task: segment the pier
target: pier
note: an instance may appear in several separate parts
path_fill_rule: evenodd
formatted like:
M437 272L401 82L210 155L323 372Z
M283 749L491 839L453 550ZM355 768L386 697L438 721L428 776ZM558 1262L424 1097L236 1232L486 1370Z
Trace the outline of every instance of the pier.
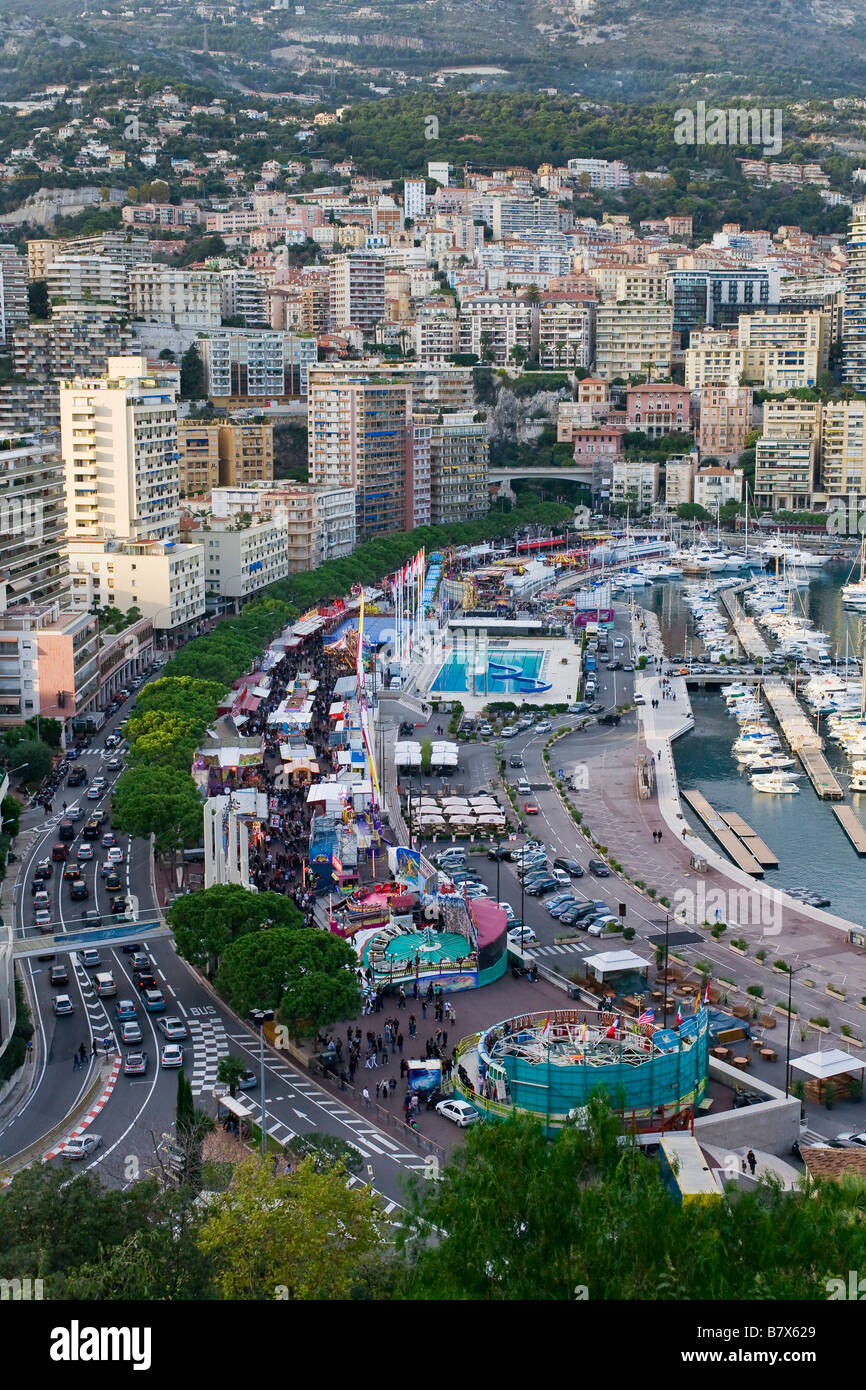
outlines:
M766 844L738 813L730 812L723 813L719 811L719 815L728 825L763 868L779 868L779 861Z
M682 790L681 795L733 861L740 869L753 877L764 877L764 867L756 856L731 827L727 819L715 810L702 793L692 790ZM757 836L752 836L764 852L771 858L770 852Z
M755 661L759 661L770 656L771 652L761 636L754 620L746 615L738 600L738 594L749 586L745 583L740 590L724 589L718 593L723 606L729 615L737 638L746 654Z
M866 855L866 831L850 807L845 806L831 808L856 852L860 855Z
M844 796L843 790L823 754L823 741L808 719L799 701L787 685L780 680L769 680L764 682L763 691L785 738L791 749L800 760L818 796L827 800L842 800Z

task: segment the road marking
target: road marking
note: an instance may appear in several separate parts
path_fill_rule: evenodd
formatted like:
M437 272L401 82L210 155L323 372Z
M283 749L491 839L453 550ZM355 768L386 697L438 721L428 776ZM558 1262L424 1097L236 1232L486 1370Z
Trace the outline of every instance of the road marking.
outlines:
M182 1002L178 998L178 1009L180 1010L184 1017L188 1017L187 1010Z

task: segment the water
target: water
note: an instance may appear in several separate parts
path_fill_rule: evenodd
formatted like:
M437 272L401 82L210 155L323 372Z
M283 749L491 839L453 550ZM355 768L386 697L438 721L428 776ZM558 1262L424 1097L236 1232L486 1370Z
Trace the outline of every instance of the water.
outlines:
M536 679L541 669L544 654L537 650L516 650L509 648L487 648L488 668L486 678L478 677L475 693L484 694L514 693L518 689L513 679L497 678L490 674L489 665L498 663L519 668L524 677ZM472 656L460 656L455 653L442 667L432 686L432 691L453 692L466 692L472 690Z
M832 803L819 800L805 775L798 778L799 796L774 796L756 792L730 752L739 726L718 693L694 688L690 693L696 728L674 742L673 751L681 787L700 789L716 810L739 812L779 859L779 870L766 870L764 883L781 888L804 886L821 892L832 901L829 910L860 924L866 924L866 862L859 859L833 814ZM831 635L843 659L847 632L850 654L863 653L866 636L866 619L843 609L839 587L847 578L848 565L822 571L801 594L806 615ZM684 581L674 580L639 593L642 604L659 615L668 653L685 652L695 647L691 615L680 599ZM825 756L836 771L845 774L849 764L834 744L828 743ZM866 796L846 795L846 801L866 827ZM684 806L685 817L700 835L714 843L702 823ZM847 787L846 775L839 779Z

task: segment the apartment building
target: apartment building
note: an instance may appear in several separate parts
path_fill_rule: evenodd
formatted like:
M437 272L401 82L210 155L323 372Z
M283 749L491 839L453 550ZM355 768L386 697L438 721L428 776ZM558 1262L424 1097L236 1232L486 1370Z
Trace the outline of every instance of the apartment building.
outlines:
M385 317L385 261L379 254L359 250L335 257L331 264L331 280L330 293L333 327L337 331L352 324L366 333L371 332L377 323Z
M408 454L405 493L405 529L410 531L422 526L429 525L431 521L432 495L431 473L432 469L432 416L415 414L412 424L412 446Z
M611 161L595 158L574 158L568 160L567 167L569 173L576 181L587 180L590 187L597 188L614 189L628 187L632 181L632 176L627 164L618 160Z
M286 526L276 518L250 521L221 522L212 517L194 533L204 552L205 587L208 595L235 600L245 599L269 585L289 575L287 536Z
M33 434L0 436L0 572L0 589L4 606L20 603L39 604L68 598L68 570L64 556L66 524L63 463L57 446L43 443Z
M412 388L407 382L381 377L377 379L360 372L354 377L326 368L311 369L308 388L308 453L310 482L319 486L352 488L356 498L356 533L358 542L403 529L408 455L412 441Z
M657 500L659 493L659 462L617 458L612 463L610 490L610 502L626 502L639 511L651 509Z
M866 392L866 200L854 204L849 226L842 335L843 350L842 359L843 381L859 392Z
M62 243L62 255L73 257L98 257L123 266L128 270L138 264L151 262L153 254L153 243L146 235L139 235L132 232L105 231L91 236L73 238Z
M241 486L254 482L272 482L274 474L274 428L270 423L251 424L228 423L219 425L219 458L220 485Z
M688 432L690 428L690 409L691 393L684 387L668 383L647 383L628 387L626 394L626 423L629 431L639 431L654 439L673 432Z
M743 469L727 469L719 467L711 467L697 470L694 476L693 485L693 501L712 513L730 501L743 502Z
M795 438L779 438L763 437L757 441L754 492L755 505L760 508L802 510L809 510L818 477L818 456L815 438L803 437Z
M426 181L421 177L420 179L405 179L403 187L403 209L405 217L417 220L426 217L427 205Z
M753 408L753 393L752 388L711 383L702 387L700 393L698 442L701 453L722 458L734 458L745 448L745 437L752 428Z
M736 324L741 316L779 304L780 294L780 275L778 270L744 267L729 269L674 270L667 276L667 293L673 308L673 328L675 332L690 332L696 328Z
M64 255L58 256L48 265L45 276L49 298L53 305L109 305L127 314L129 310L128 270L126 266L97 255Z
M135 226L140 225L155 225L182 228L196 226L205 219L203 212L194 202L182 201L179 205L151 202L140 204L124 205L121 210L121 218L125 225Z
M670 375L671 359L672 308L666 303L617 303L599 304L596 317L596 372L605 380L632 376L665 377Z
M113 605L124 611L134 606L151 621L155 630L163 632L186 630L205 614L206 605L203 548L201 544L187 544L176 541L70 538L68 546L74 608L88 611L94 606Z
M860 400L826 402L822 418L820 483L822 490L830 496L847 498L850 494L856 494L861 507L866 494L866 402Z
M95 376L103 370L108 357L123 356L134 352L134 335L119 310L111 308L101 311L80 305L57 306L50 322L34 323L15 329L12 339L12 356L15 373L32 381L37 380L54 382L60 377Z
M588 370L594 354L595 304L590 301L543 296L538 307L537 348L541 369L574 371L578 368Z
M8 344L15 329L28 323L29 319L28 302L28 263L26 258L18 253L12 244L0 244L0 346Z
M614 278L614 291L613 296L617 302L635 302L654 303L666 301L667 280L668 276L664 267L646 264L637 264L615 269Z
M351 489L322 487L307 483L287 482L249 484L242 487L221 487L211 492L211 511L215 520L236 520L243 512L257 518L271 518L285 528L289 573L305 572L317 568L326 561L350 554L355 547L356 510L354 493Z
M15 603L7 605L0 585L0 720L5 725L20 724L37 715L67 721L95 704L99 691L99 644L98 621L92 614L70 612L68 601L54 600Z
M205 369L207 394L219 406L243 405L253 401L265 402L293 399L306 395L308 369L317 363L318 347L315 337L272 330L220 329L201 334L196 341Z
M119 537L135 540L171 540L177 535L178 503L176 373L152 372L145 357L109 358L105 377L64 379L60 383L61 437L65 471L69 537L95 539Z
M129 303L131 318L149 323L164 324L183 329L208 329L220 327L222 318L221 278L216 272L173 268L160 265L138 265L129 271Z
M696 457L668 457L665 467L665 505L670 509L675 509L679 506L693 501L693 482L697 469L697 462Z
M524 358L534 356L537 347L539 310L535 304L510 292L496 294L477 294L463 299L460 308L460 352L474 354L483 360L502 366L514 361L516 355L522 354Z
M212 489L219 486L220 476L219 427L217 423L180 419L177 425L178 479L180 498L193 497L210 493Z
M761 311L739 317L737 325L738 343L746 352L745 364L747 373L751 371L752 353L766 353L765 379L769 390L782 390L783 386L771 384L769 375L786 370L793 370L799 362L805 370L814 373L811 380L801 384L813 385L819 371L827 369L829 345L829 324L827 315L819 311L808 311L800 313L769 313Z
M221 318L241 320L243 326L249 328L264 328L269 322L266 283L256 272L245 267L234 267L221 270L219 276L221 291Z
M486 423L475 421L474 412L454 412L431 417L430 456L430 520L433 525L482 518L489 509L489 443Z
M28 277L31 281L45 279L48 266L66 244L54 238L29 239L26 243L27 249Z
M459 351L459 325L456 308L452 302L448 303L438 301L433 305L421 305L411 326L411 345L418 359L434 362L446 360Z

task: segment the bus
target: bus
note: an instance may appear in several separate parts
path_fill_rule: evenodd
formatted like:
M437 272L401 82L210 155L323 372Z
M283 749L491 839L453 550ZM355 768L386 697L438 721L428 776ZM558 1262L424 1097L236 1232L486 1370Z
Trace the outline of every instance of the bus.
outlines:
M665 1134L660 1143L659 1156L662 1173L672 1197L680 1206L695 1203L709 1203L721 1200L722 1189L713 1171L706 1160L698 1142L692 1135L684 1133Z

